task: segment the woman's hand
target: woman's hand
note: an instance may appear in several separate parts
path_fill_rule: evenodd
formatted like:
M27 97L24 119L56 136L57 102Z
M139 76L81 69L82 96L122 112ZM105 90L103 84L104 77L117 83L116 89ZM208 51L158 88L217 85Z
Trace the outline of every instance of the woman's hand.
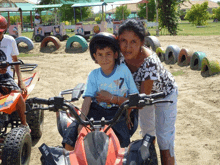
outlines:
M99 91L101 92L97 92L96 100L99 102L103 102L110 103L111 100L113 96L112 94L104 90Z

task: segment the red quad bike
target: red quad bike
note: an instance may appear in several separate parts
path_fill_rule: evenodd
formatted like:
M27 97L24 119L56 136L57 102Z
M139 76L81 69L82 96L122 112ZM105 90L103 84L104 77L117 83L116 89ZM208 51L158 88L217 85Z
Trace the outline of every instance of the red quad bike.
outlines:
M11 92L10 94L4 95L0 97L0 158L2 161L2 165L28 165L30 160L31 151L32 143L35 139L40 139L42 132L43 111L39 110L40 111L34 111L28 114L26 117L31 130L31 134L27 128L21 127L20 119L16 110L16 106L18 102L19 97L22 96L25 101L26 101L30 93L34 88L35 85L40 78L37 72L31 76L23 79L27 89L27 94L23 94L18 92ZM29 71L33 71L37 66L37 64L24 64L21 60L18 62L11 62L13 63L5 62L0 62L0 67L3 68L10 66L19 65L20 65L21 71L24 72ZM40 108L42 105L27 104L26 102L27 111L34 107L35 108Z
M125 101L119 108L115 116L111 120L107 120L103 117L100 121L96 121L92 118L87 121L81 119L80 115L80 110L70 102L78 100L82 93L84 88L84 84L80 83L75 88L68 90L62 91L58 97L53 97L48 99L34 98L29 99L28 102L32 103L45 104L49 106L45 109L52 111L57 112L57 124L59 132L63 137L65 132L65 131L72 121L76 120L84 126L79 134L73 151L68 151L61 147L50 147L43 143L39 148L42 154L41 161L43 165L157 165L157 157L155 148L152 142L156 138L149 135L145 135L144 139L133 141L127 148L121 148L119 141L112 128L115 123L119 121L122 114L125 111L130 107L143 107L147 105L151 105L156 103L167 102L173 102L171 101L153 101L157 98L164 97L164 93L155 94L151 95L139 94L134 94L129 96L129 100ZM71 100L65 100L63 96L67 94L72 94Z

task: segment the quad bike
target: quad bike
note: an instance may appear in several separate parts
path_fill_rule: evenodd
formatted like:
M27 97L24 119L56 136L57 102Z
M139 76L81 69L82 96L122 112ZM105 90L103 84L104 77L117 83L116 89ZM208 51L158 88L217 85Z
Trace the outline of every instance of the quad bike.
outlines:
M26 86L27 90L27 94L16 92L11 92L10 94L4 95L0 97L0 158L2 161L2 165L25 165L29 164L31 152L32 140L41 137L42 131L43 112L41 110L29 113L26 117L28 123L31 130L30 134L30 130L24 127L20 127L21 124L19 116L16 110L16 106L18 102L19 97L22 96L25 102L26 101L30 93L34 88L35 85L40 78L37 72L31 76L22 80ZM13 70L15 64L20 66L22 72L30 71L34 70L37 66L37 64L24 64L21 60L18 62L11 62L13 63L5 62L0 62L0 68L5 68L11 65ZM27 109L36 108L40 108L42 105L26 104Z
M43 165L126 165L135 165L133 164L142 165L157 165L157 160L156 151L153 143L154 137L149 135L145 135L143 139L132 142L129 146L125 148L121 148L119 141L112 128L113 125L120 120L120 116L130 107L142 107L156 103L167 102L173 102L171 101L154 101L155 98L163 97L166 96L162 93L152 95L138 94L134 94L129 96L129 100L125 101L119 108L117 112L114 117L110 120L105 120L104 116L100 121L96 121L92 118L87 121L83 120L80 116L83 115L78 108L71 103L71 101L75 101L79 98L83 91L84 84L78 84L75 88L68 90L62 91L58 97L53 97L48 99L34 98L29 99L28 102L48 105L49 106L43 109L57 112L57 124L59 132L63 137L65 132L64 132L73 120L77 120L81 124L84 126L79 134L73 151L68 151L61 147L50 147L45 144L43 144L38 148L42 154L41 161ZM67 94L72 94L71 100L65 100L63 96Z

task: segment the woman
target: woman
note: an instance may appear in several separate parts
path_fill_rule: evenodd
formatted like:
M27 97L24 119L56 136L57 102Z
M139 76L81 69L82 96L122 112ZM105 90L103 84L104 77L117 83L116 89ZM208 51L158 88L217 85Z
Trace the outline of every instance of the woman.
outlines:
M174 79L171 73L164 68L159 59L156 53L147 48L144 47L145 29L142 23L132 19L125 21L119 28L118 34L118 38L121 52L124 58L123 62L127 65L130 70L132 74L137 87L140 93L150 94L160 92L165 92L166 96L163 100L172 100L174 103L159 103L155 105L151 106L147 106L139 111L139 116L141 131L143 136L147 133L153 136L156 135L158 144L160 149L161 161L163 165L175 165L174 147L175 129L175 124L177 112L177 103L178 89Z

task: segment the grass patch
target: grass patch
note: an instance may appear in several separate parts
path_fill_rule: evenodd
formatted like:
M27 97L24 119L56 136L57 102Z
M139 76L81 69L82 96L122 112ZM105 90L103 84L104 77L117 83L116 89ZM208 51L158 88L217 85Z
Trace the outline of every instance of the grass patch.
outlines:
M19 53L19 57L30 57L37 56L41 56L41 54L29 54L23 53Z
M181 70L180 71L172 72L172 75L175 76L180 76L186 73Z

